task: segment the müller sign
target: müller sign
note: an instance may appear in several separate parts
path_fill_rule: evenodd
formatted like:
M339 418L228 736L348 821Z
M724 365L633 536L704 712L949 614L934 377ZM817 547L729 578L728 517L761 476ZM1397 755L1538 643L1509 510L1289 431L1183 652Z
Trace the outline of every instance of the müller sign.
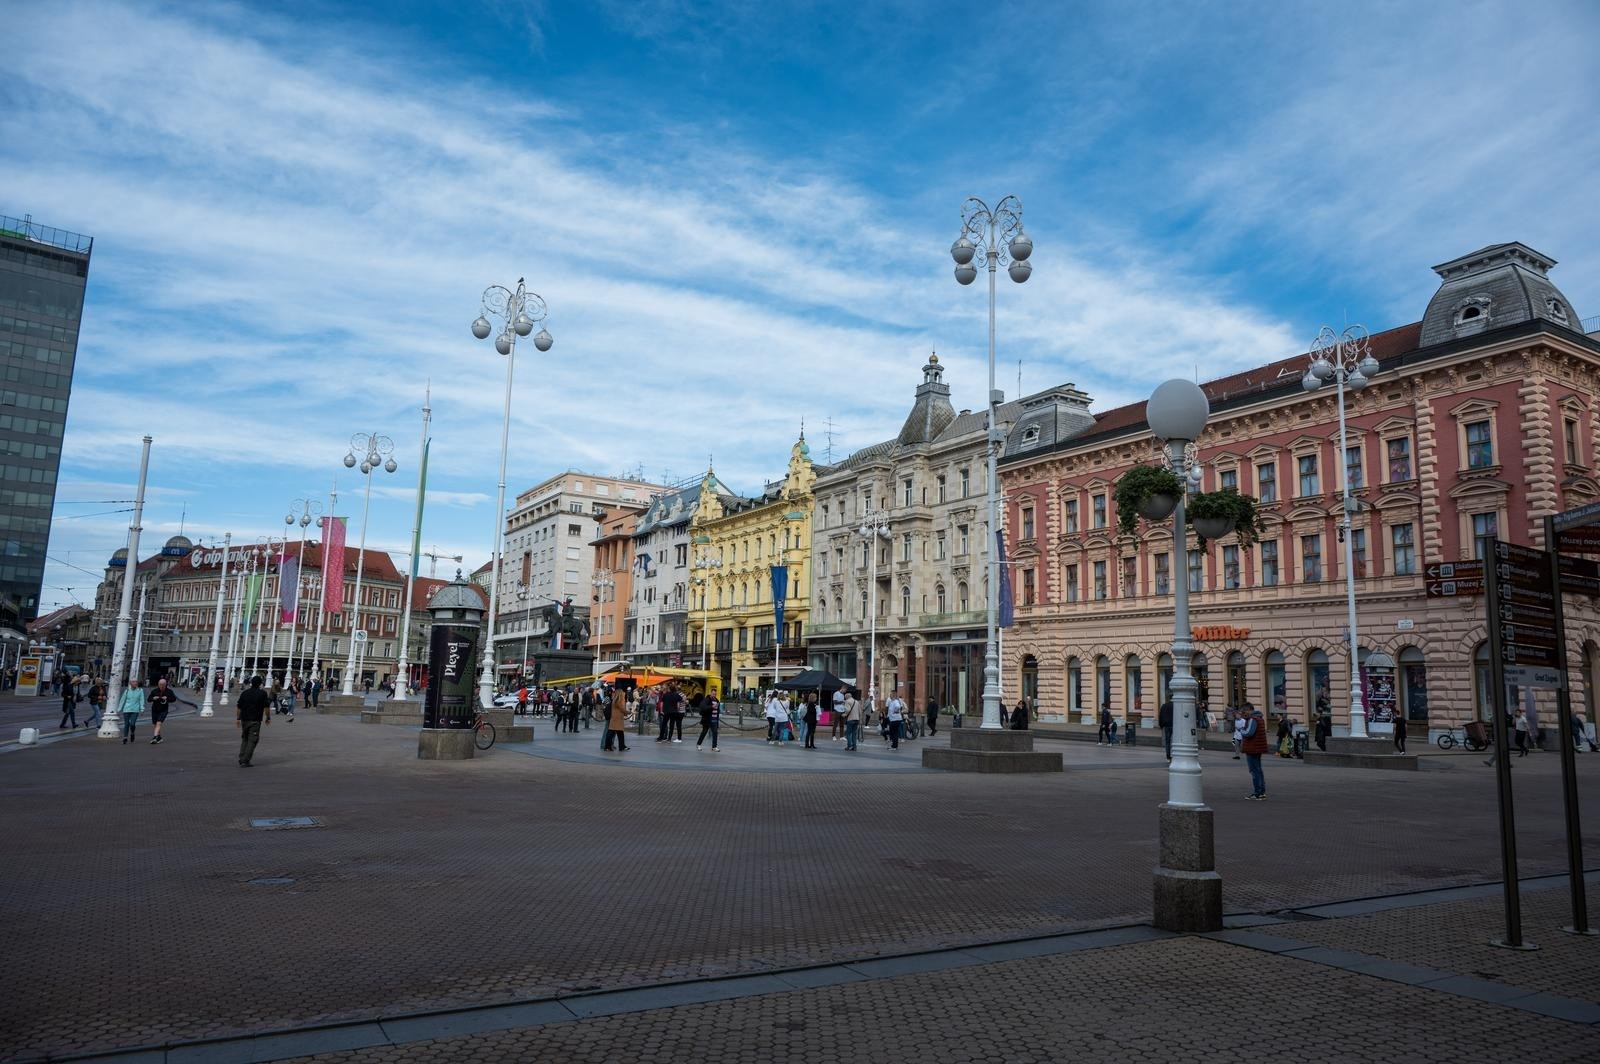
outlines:
M1248 639L1251 629L1244 627L1236 627L1224 625L1209 625L1191 628L1191 638L1195 641L1216 641L1239 640Z

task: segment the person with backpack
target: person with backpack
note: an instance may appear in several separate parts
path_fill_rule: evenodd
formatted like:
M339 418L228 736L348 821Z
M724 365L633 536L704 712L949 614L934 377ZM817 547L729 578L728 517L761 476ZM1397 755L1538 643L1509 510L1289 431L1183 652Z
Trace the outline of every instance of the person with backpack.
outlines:
M1244 756L1252 779L1253 791L1246 799L1256 801L1265 800L1267 796L1261 759L1268 747L1265 723L1261 713L1248 701L1243 705L1240 717L1240 749Z
M65 730L70 720L73 729L77 728L76 714L76 706L78 702L78 693L75 684L65 684L62 689L63 711L63 716L57 730Z
M1097 745L1110 745L1113 741L1113 720L1108 702L1103 702L1100 707L1098 717Z
M106 687L103 681L97 677L93 681L90 686L87 699L91 707L91 712L84 724L84 728L97 727L101 720L107 693Z

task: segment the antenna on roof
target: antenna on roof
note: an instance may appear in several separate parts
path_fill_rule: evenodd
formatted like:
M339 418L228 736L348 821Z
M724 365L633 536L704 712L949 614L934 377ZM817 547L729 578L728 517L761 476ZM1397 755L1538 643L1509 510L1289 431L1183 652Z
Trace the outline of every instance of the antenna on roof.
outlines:
M180 519L180 535L183 535L186 522L186 511L187 505L185 501L182 507Z
M832 459L833 439L834 433L831 414L825 418L825 463L832 465Z
M1022 381L1022 359L1019 358L1017 369L1017 395L1019 399L1023 396Z

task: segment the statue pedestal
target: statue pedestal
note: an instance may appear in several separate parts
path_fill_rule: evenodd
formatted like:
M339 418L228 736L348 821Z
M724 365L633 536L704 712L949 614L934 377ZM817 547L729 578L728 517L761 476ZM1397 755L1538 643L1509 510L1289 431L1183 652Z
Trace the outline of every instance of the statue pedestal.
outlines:
M475 758L475 733L470 729L424 729L419 732L418 758L429 760L462 760Z

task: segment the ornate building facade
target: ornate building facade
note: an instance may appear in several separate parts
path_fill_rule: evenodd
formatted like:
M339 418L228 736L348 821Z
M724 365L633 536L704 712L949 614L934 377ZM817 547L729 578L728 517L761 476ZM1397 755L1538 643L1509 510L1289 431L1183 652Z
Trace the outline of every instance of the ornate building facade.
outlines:
M1442 283L1418 322L1375 335L1370 344L1382 370L1363 391L1346 394L1347 430L1342 452L1333 389L1305 392L1300 383L1310 358L1303 354L1206 384L1212 416L1197 446L1206 491L1231 486L1258 497L1267 529L1257 544L1174 542L1171 529L1142 523L1132 539L1116 534L1114 483L1129 466L1160 461L1140 404L1102 412L1074 433L1052 437L1021 418L1007 439L1001 462L1017 620L1003 647L1006 688L1034 695L1044 719L1090 720L1097 706L1154 714L1171 674L1172 581L1186 580L1197 649L1192 664L1213 714L1246 700L1305 722L1320 696L1329 699L1339 733L1348 727L1350 666L1345 603L1346 571L1340 533L1341 473L1348 475L1357 504L1351 535L1363 685L1372 720L1401 719L1417 732L1484 716L1491 696L1483 598L1427 593L1428 566L1480 557L1490 536L1543 547L1543 516L1600 499L1595 450L1600 429L1600 344L1548 278L1554 260L1514 242L1490 247L1435 267ZM1568 596L1567 617L1575 703L1593 718L1600 653L1600 610L1591 599Z

